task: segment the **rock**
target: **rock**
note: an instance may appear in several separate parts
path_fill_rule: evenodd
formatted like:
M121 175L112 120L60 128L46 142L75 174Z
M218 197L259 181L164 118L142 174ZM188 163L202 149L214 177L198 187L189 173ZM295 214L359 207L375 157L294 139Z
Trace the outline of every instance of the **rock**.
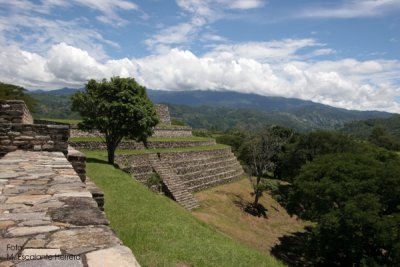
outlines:
M45 246L46 242L46 240L40 239L32 239L28 241L25 246L27 248L41 248Z
M130 266L135 267L141 267L133 255L130 249L124 246L116 246L113 247L88 253L86 255L87 263L89 267L101 267L105 266L122 267L126 267Z
M51 226L45 226L25 227L15 227L9 228L7 232L8 236L19 236L30 235L40 233L44 233L54 231L59 229L59 227L49 225Z
M59 199L67 205L60 208L56 208L50 209L48 213L51 217L53 221L63 222L81 226L84 225L105 225L110 224L102 212L97 208L97 205L92 198L87 198L83 197L76 198L71 197L67 198Z
M0 214L0 221L10 220L14 221L29 220L40 220L46 218L50 218L48 217L47 217L45 212L29 212L25 213L21 212L22 213L14 213Z
M19 195L17 196L7 198L9 199L5 202L8 203L27 203L32 204L48 199L52 198L51 197L50 195Z
M39 267L37 266L44 267L82 267L84 266L80 259L79 260L73 259L54 259L50 260L39 260L25 261L21 262L16 265L18 267Z
M90 246L98 248L110 247L111 246L118 245L121 243L117 237L113 233L113 232L106 227L97 226L92 228L87 227L83 228L74 228L66 230L61 230L52 234L50 237L51 241L47 244L46 248L58 248L62 247L66 249L70 249L82 247L86 246Z
M15 223L16 222L9 220L5 220L7 221L0 221L0 230L2 230L8 228L10 226L14 225Z

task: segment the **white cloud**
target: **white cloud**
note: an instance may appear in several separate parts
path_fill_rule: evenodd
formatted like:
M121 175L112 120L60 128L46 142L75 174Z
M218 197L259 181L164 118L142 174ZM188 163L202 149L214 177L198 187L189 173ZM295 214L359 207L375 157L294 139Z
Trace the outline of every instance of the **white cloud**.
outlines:
M225 57L221 55L217 56L210 54L199 56L188 50L172 49L163 54L149 56L141 58L112 60L100 62L90 55L87 51L62 43L53 46L45 56L24 51L15 46L3 47L0 53L0 61L8 63L0 65L0 81L13 83L30 88L57 88L65 86L80 87L89 79L93 78L98 79L118 75L124 77L134 77L142 84L152 89L173 90L192 90L196 89L229 90L258 94L300 98L314 101L338 107L366 110L375 109L396 112L400 112L400 104L395 101L396 97L400 95L400 88L397 81L400 70L400 60L379 60L361 61L350 59L324 61L272 60L245 57L239 53ZM287 57L284 52L281 57Z
M369 17L374 17L381 16L387 13L393 12L397 12L400 8L400 0L350 0L348 1L344 1L341 5L337 6L328 5L324 7L314 8L309 7L300 13L300 17L330 18L346 18Z
M197 38L201 35L206 38L212 36L210 32L201 33L205 27L218 20L222 19L227 11L232 10L241 10L259 8L265 4L265 0L176 0L177 5L189 18L186 22L171 26L165 27L151 37L145 40L145 44L152 50L156 52L163 51L166 49L159 49L166 46L170 47L171 45L178 46L189 43ZM224 37L220 36L219 40L214 41L220 41L224 39ZM212 40L210 37L208 40Z
M228 3L230 8L237 9L250 9L262 7L265 3L263 0L237 0L235 1L229 1Z
M214 46L211 52L207 53L206 56L210 57L239 58L249 58L258 60L262 61L269 60L267 61L276 60L283 60L287 61L298 57L297 52L302 49L308 47L323 46L323 44L319 43L313 39L284 39L279 41L257 42L251 42L235 44L223 44Z

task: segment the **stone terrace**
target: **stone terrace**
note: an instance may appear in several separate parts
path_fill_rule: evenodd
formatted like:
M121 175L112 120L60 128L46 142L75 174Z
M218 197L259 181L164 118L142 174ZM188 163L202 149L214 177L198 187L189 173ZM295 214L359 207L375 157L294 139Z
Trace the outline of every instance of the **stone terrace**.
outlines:
M139 266L130 249L124 246L108 226L108 222L104 214L98 207L91 194L66 158L63 153L43 151L38 152L17 150L9 153L0 159L0 242L0 266Z

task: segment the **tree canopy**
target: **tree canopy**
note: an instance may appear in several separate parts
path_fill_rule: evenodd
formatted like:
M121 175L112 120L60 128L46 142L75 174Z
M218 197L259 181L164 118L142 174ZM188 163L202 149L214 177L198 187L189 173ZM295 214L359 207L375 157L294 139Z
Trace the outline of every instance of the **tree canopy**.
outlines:
M104 134L108 152L108 162L113 163L116 148L124 137L141 142L147 143L147 138L153 133L153 128L159 121L156 111L146 92L146 88L138 84L134 78L126 78L114 77L109 80L104 79L99 82L90 79L85 86L85 91L75 93L72 97L72 109L79 112L82 118L82 122L77 125L84 130L91 130L95 129Z
M297 214L302 218L318 222L312 231L312 236L308 252L312 254L317 265L357 266L361 265L372 266L379 265L396 266L400 265L400 171L399 158L394 155L388 154L384 156L367 153L363 154L347 153L337 153L318 156L311 162L306 163L301 169L300 173L294 180L289 195L289 200L287 206L289 212Z

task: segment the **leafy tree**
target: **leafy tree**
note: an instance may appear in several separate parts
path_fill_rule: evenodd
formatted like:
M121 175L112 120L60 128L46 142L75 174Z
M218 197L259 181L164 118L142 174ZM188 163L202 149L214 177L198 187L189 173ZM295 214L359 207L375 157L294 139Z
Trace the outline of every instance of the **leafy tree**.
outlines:
M216 137L216 142L222 144L228 145L231 146L232 150L235 155L239 156L238 153L240 148L245 140L246 135L243 131L234 129L232 130L228 130L221 134Z
M253 193L255 198L253 203L253 207L257 207L259 199L262 195L265 188L261 182L262 177L270 172L273 172L276 165L276 158L278 154L282 149L285 143L292 137L293 133L291 130L278 126L274 126L269 128L265 128L257 132L248 134L240 150L240 159L245 163L250 174L256 176L256 180L252 182L254 191Z
M398 138L396 138L388 133L384 128L379 127L375 127L372 131L371 135L369 137L369 141L378 146L381 147L385 148L389 150L400 150L400 142Z
M400 266L400 171L399 158L387 152L385 156L371 153L343 153L327 154L318 156L312 161L307 163L302 167L299 175L294 180L289 193L288 212L297 214L304 219L318 222L312 231L309 253L313 255L315 265L358 266Z
M146 88L140 85L132 78L126 78L114 77L109 80L104 79L100 82L93 80L89 80L85 87L85 91L75 93L72 97L72 109L79 112L82 118L82 122L77 125L83 130L90 130L97 129L100 133L104 134L107 147L109 163L114 163L115 150L123 138L125 137L142 142L146 145L147 139L152 134L153 128L159 121L156 111L152 103L149 99L146 93Z
M29 110L32 112L34 111L37 105L37 104L36 100L29 95L26 94L27 90L20 86L15 85L11 84L8 84L0 82L0 99L9 100L23 100L26 104Z
M277 177L291 182L299 173L301 168L306 162L311 161L317 156L331 153L354 152L360 150L361 146L350 138L344 135L333 132L325 131L316 131L306 134L293 136L295 137L290 140L292 141L285 146L284 152L279 155L276 171L276 175Z

